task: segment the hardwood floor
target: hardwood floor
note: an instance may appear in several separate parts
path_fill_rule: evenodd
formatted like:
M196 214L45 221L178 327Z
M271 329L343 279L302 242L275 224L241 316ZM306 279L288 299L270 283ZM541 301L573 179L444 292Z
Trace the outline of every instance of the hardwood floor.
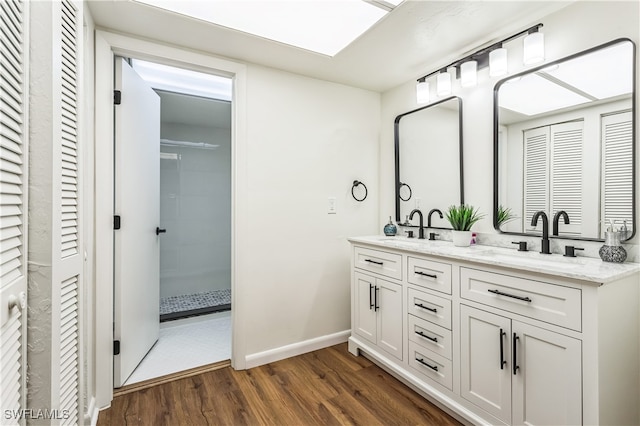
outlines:
M458 425L458 422L362 356L355 357L349 353L346 343L248 370L235 371L229 367L174 381L116 397L109 409L100 412L97 426L120 425L341 425Z

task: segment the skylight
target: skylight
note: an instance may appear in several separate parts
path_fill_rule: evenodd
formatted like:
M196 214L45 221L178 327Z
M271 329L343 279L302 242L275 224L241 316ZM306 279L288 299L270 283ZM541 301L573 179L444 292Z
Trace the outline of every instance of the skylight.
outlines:
M334 56L364 33L403 0L376 0L372 1L354 0L197 0L193 1L177 0L133 0L139 2L212 23L325 55Z

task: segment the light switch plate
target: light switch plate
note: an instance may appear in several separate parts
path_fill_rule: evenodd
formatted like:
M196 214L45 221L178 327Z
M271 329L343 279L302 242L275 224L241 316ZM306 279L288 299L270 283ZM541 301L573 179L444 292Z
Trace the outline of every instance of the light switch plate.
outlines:
M329 197L328 200L328 209L327 213L330 214L336 214L336 198L334 197Z

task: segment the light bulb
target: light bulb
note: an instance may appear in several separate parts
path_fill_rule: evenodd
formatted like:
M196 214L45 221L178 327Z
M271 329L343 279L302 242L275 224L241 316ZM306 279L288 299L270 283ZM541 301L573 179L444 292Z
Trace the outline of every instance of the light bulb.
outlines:
M469 87L477 85L477 61L473 60L462 63L460 67L461 74L460 83L462 87Z
M523 57L523 61L524 65L529 65L544 61L544 34L540 32L536 32L528 35L524 38L523 45L524 50Z
M489 55L489 75L493 77L507 74L508 70L507 52L506 48L501 47L491 51Z
M437 74L437 96L446 96L451 94L451 76L449 72L445 71Z
M417 103L421 104L425 104L429 102L429 83L426 81L421 81L417 83L416 88L416 95Z

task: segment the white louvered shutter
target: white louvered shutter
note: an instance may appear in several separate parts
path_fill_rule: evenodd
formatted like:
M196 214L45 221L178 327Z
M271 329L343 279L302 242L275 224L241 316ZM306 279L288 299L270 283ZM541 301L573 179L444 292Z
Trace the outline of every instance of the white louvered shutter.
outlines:
M60 198L61 214L59 223L61 236L59 254L61 260L60 269L60 284L59 364L60 368L58 377L59 397L58 407L64 415L61 424L77 424L82 409L79 405L79 324L78 320L79 308L79 288L82 259L79 248L79 192L78 111L79 71L80 13L75 2L64 0L60 1L61 13L60 27L61 35L61 83L60 90L61 108L60 112L61 132L60 138L61 150L60 166L61 186Z
M25 213L27 201L26 191L27 173L26 161L27 143L26 91L27 29L26 4L17 0L3 0L0 5L0 284L0 424L24 424L19 411L26 408L26 310L21 311L26 300L27 285L26 239L27 217Z
M524 131L524 163L523 168L524 172L523 223L523 227L527 232L536 230L541 232L542 228L542 221L540 220L535 228L531 227L531 220L534 214L538 211L547 211L548 205L549 183L549 152L550 130L548 126Z
M551 161L550 174L551 178L550 193L550 203L548 212L550 222L554 214L561 210L567 211L571 224L566 225L562 219L559 223L559 234L579 236L582 230L583 198L583 121L577 121L553 125L550 130L551 138Z
M632 116L631 112L623 112L602 117L601 126L602 132L601 139L603 166L601 187L602 193L602 208L601 217L605 220L601 228L601 237L604 238L604 232L609 221L617 220L617 226L621 226L625 220L630 232L632 229L633 211L631 202L633 193L632 170L633 149Z

